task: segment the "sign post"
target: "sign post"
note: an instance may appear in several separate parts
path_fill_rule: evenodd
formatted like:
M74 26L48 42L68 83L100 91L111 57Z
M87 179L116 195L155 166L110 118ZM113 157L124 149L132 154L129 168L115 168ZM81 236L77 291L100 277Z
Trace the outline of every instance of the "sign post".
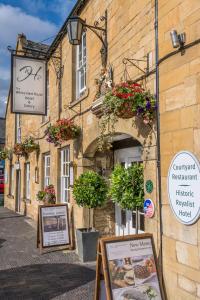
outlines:
M200 164L198 160L191 152L186 151L182 151L177 153L172 160L168 173L168 192L170 204L172 210L178 220L182 223L186 225L190 225L195 223L198 219L200 215Z
M28 114L41 115L46 115L47 103L47 94L46 71L46 60L37 58L16 55L12 54L11 71L11 112L14 113Z

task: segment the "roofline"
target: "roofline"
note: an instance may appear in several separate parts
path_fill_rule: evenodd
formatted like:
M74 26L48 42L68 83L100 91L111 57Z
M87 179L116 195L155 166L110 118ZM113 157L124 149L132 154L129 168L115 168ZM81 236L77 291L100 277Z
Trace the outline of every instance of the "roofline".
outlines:
M61 28L56 36L54 40L50 46L47 52L47 57L49 58L55 50L65 34L67 33L66 28L68 21L70 17L76 14L78 15L89 1L90 0L78 0L69 14Z

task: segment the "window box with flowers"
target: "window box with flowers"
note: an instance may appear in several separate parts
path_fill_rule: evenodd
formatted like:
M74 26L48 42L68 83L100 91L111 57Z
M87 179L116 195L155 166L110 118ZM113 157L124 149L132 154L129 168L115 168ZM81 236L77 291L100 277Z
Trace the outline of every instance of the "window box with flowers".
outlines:
M54 185L50 184L51 185L46 186L44 190L39 191L37 194L37 200L42 202L42 204L54 204L56 203L56 199Z
M63 141L67 141L68 140L77 138L80 134L81 133L81 129L79 126L75 125L73 120L69 119L61 119L57 121L56 122L56 123L52 125L50 124L45 131L46 136L47 134L47 139L46 139L49 143L53 143L56 146L61 145Z
M108 128L108 135L114 134L115 124L119 118L127 119L135 117L138 117L142 119L144 124L148 124L152 122L155 118L156 106L156 100L154 96L148 91L146 91L139 83L122 82L122 83L115 85L109 93L107 93L103 101L102 108L103 114L100 120L100 129L101 133L99 139L99 147L101 151L106 138L106 132Z

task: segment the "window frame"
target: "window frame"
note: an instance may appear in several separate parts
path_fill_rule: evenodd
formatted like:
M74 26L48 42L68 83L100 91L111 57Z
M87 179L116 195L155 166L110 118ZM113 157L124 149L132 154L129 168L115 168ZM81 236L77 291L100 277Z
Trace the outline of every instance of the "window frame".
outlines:
M9 195L14 197L14 165L12 164L10 164L9 173L10 177L9 175Z
M68 147L65 147L60 150L60 189L61 203L69 203L70 201L70 146L66 146ZM63 171L64 169L64 173Z
M25 163L25 198L28 200L30 200L31 194L31 183L30 168L30 162L26 162L28 163Z
M20 114L16 114L15 125L15 137L16 143L21 143L21 116Z
M43 155L43 186L44 188L49 185L51 180L51 175L50 177L51 173L50 174L51 170L51 157L50 153L46 153L44 154ZM49 170L49 175L46 173L48 173L47 170L48 168ZM47 165L48 160L49 162Z
M86 34L87 33L83 32L81 40L81 46L80 44L77 48L76 55L76 99L80 98L82 96L86 90L86 76L87 70L86 66L87 62L87 55L86 38ZM85 86L81 87L81 83L82 75L83 74L84 85Z

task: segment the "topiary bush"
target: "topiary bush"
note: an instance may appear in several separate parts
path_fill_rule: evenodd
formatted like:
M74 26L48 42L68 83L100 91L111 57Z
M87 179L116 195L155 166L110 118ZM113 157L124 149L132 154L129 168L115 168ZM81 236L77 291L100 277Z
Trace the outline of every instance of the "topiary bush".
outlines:
M82 207L86 207L90 209L92 208L101 207L105 202L107 197L108 187L108 186L104 178L97 173L93 171L87 171L79 176L79 178L75 180L74 186L73 189L73 195L78 205ZM89 219L90 217L90 210L89 212ZM89 221L89 228L90 226L90 219Z
M116 165L111 175L111 182L110 186L109 195L113 201L119 205L122 209L135 210L143 207L144 195L144 187L143 168L143 164L136 163L126 169L120 165Z

